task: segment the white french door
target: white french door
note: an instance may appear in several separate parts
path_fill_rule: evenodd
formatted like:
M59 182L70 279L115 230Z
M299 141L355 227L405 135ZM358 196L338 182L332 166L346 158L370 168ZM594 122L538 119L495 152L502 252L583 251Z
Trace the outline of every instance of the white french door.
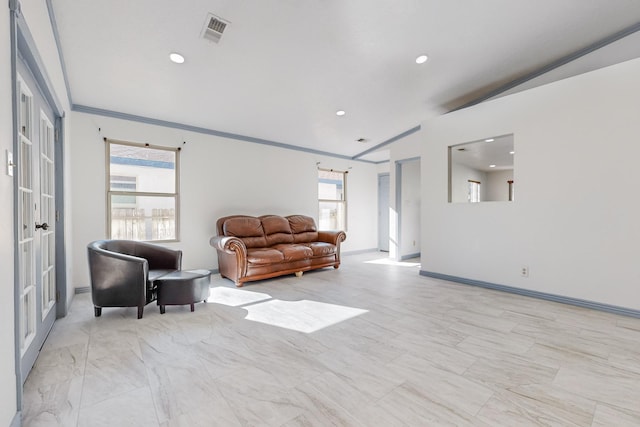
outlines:
M20 62L18 81L18 139L16 179L17 179L17 225L18 266L17 276L19 287L19 348L21 360L21 378L23 383L31 369L56 317L55 242L55 160L54 156L55 138L52 110L40 92L33 78L24 64Z

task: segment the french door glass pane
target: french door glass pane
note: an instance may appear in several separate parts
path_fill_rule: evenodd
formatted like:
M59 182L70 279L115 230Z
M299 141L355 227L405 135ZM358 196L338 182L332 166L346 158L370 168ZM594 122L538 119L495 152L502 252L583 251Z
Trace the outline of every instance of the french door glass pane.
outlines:
M28 346L32 340L35 334L35 287L31 287L22 297L22 303L21 346L21 350L24 351Z
M19 132L24 136L29 139L31 139L32 107L32 97L23 91L20 96L20 125Z
M32 182L32 147L31 142L24 138L21 138L20 151L20 158L21 160L19 172L19 186L23 188L29 189L33 189Z
M55 202L52 195L44 195L44 193L41 197L41 212L40 214L41 222L45 222L50 225L53 225L55 217L54 216L54 206Z
M41 239L41 246L42 250L41 257L42 271L46 271L46 270L50 264L50 254L48 250L46 250L47 247L51 236L49 235L43 235Z
M21 241L32 238L34 231L34 208L33 195L30 190L20 190L20 217L21 223L19 232Z
M41 190L42 194L49 195L53 195L54 191L53 184L53 178L54 166L52 161L46 157L42 157L41 162Z
M55 275L53 269L49 269L44 272L42 279L42 309L43 319L47 315L49 311L55 302Z
M20 273L21 287L24 291L31 286L34 286L34 262L33 241L31 240L20 244L21 252L21 256L19 261L20 265Z

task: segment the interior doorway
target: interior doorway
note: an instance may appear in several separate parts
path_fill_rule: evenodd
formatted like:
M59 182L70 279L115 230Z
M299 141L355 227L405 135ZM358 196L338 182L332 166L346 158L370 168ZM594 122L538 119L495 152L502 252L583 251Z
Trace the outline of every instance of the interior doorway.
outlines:
M420 257L421 219L421 166L420 157L396 161L395 169L395 211L396 215L395 234L395 239L391 238L395 245L391 256L398 261Z
M389 199L390 195L390 175L388 173L378 175L378 250L386 252L389 252L389 240L390 236L389 231L390 222L389 221L390 217L389 213L390 205Z

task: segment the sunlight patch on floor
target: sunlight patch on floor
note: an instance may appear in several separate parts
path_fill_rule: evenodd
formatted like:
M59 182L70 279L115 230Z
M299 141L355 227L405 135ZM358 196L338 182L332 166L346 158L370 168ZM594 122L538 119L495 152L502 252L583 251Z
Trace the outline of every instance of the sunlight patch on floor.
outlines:
M307 300L295 301L284 301L276 299L244 307L249 312L245 319L306 333L311 333L362 314L369 310L366 310L343 306Z
M217 303L233 307L241 306L271 299L272 297L268 294L219 286L210 289L210 295L206 302Z
M233 307L241 307L248 312L245 319L305 333L311 333L362 314L368 312L367 310L332 304L306 300L296 301L284 301L274 298L269 294L221 286L210 288L210 295L206 302L221 304Z
M420 262L419 262L396 261L395 260L388 258L382 258L380 259L365 261L365 263L373 264L388 265L389 265L405 267L418 267L420 266Z

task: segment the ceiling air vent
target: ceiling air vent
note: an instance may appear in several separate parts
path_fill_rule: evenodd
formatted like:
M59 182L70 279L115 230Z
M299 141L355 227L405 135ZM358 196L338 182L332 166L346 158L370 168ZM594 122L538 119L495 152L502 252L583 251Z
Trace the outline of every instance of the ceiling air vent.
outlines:
M208 14L205 23L202 33L202 37L213 42L218 43L220 40L225 30L230 23L221 18L217 16L212 14Z

